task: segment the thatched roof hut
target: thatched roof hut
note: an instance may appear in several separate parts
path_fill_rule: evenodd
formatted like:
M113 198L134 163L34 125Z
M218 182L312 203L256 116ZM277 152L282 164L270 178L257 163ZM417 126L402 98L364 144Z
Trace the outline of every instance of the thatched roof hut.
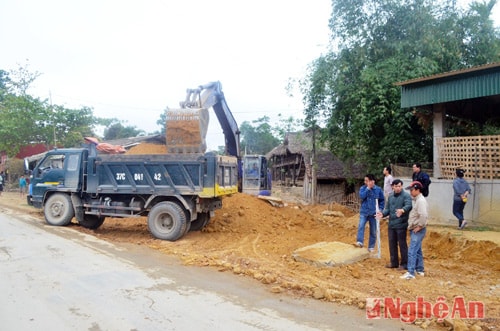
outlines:
M275 182L279 183L286 186L304 186L304 197L309 200L312 195L313 180L316 180L316 201L324 203L329 203L335 201L341 203L350 199L346 198L355 192L357 182L361 183L365 173L362 165L352 163L348 164L343 162L324 146L318 143L314 146L315 152L315 159L313 163L311 159L313 155L312 131L303 131L305 132L287 133L283 143L271 150L266 156L272 167L273 178ZM316 174L315 179L313 179L312 164L315 164Z

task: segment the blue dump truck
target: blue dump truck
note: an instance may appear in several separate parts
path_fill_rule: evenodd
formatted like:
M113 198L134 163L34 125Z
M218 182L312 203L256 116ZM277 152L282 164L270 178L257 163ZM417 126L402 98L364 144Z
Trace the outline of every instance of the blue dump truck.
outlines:
M154 237L165 240L175 241L190 231L200 230L207 225L215 210L222 207L222 197L238 192L238 162L236 157L216 155L215 153L195 154L155 154L149 155L99 154L94 144L88 144L81 148L50 150L37 164L32 171L28 203L34 207L43 209L46 222L51 225L60 226L68 225L74 217L81 226L91 229L96 229L102 225L106 217L123 218L146 216L149 230Z

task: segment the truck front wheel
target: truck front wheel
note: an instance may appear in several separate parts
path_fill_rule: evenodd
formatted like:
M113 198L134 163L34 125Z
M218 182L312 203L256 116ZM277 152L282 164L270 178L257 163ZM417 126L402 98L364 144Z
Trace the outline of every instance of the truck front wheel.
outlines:
M186 214L182 207L175 203L167 201L159 203L152 207L149 213L148 220L148 226L149 230L153 236L159 239L171 241L175 241L184 235L187 225Z
M74 216L74 211L71 200L70 196L66 194L59 193L55 193L47 199L44 208L44 214L46 222L51 225L58 226L64 226L69 224Z

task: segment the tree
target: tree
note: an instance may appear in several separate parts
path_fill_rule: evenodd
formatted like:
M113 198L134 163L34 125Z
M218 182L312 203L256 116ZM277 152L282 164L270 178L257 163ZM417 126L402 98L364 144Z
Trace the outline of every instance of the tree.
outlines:
M95 136L93 129L98 122L96 118L94 117L92 108L87 107L83 107L80 109L68 109L61 106L51 107L52 113L50 118L56 138L56 143L60 144L66 147L79 147L85 139L82 138L89 136Z
M146 133L142 130L138 129L134 126L123 126L120 121L115 120L114 122L107 127L104 131L104 135L103 140L111 140L124 138L135 137L141 134Z
M47 101L31 96L28 92L30 85L39 75L38 73L31 74L26 67L21 67L16 71L12 71L8 74L1 70L0 79L0 150L6 151L9 156L13 156L19 152L20 148L26 145L42 143L46 144L48 149L54 146L71 147L79 146L83 141L83 137L89 135L95 136L93 131L94 127L100 121L93 116L92 108L84 107L80 109L70 109L60 106L51 104Z
M277 138L280 142L284 140L286 133L291 132L295 132L303 130L304 121L300 119L296 119L292 116L287 117L285 118L281 113L278 114L278 118L277 122L271 129L273 136Z
M500 44L499 31L494 29L490 16L494 0L484 3L473 3L467 12L461 12L452 0L439 4L429 0L413 0L408 2L401 0L339 0L333 2L332 13L329 24L333 40L338 43L337 49L320 57L312 63L308 74L301 83L305 103L306 127L313 129L321 118L326 119L326 129L321 139L327 143L333 153L345 161L355 161L366 165L369 171L379 172L382 165L391 162L404 162L427 161L432 159L432 139L431 128L421 126L415 114L420 110L400 109L400 90L393 83L500 60Z
M22 146L32 143L48 143L43 137L46 125L45 121L48 117L46 108L43 102L28 95L22 96L7 93L1 102L0 115L0 123L3 123L0 127L0 150L6 151L9 156L15 156Z
M18 68L10 71L9 79L7 80L7 84L13 94L24 96L27 95L27 91L31 86L34 81L42 74L38 72L30 71L28 62L24 65L18 65Z
M3 70L0 69L0 92L5 92L7 88L7 85L9 81L9 77L7 72ZM2 96L0 93L0 97Z
M256 154L263 155L269 152L273 148L281 142L277 138L273 136L272 131L271 125L269 124L270 118L267 116L265 116L251 122L257 126L253 126L248 122L246 121L241 124L240 129L242 139L241 144L241 150L246 152L246 154Z
M166 133L166 113L167 109L166 109L160 114L160 118L155 122L160 126L160 133L161 135L165 135Z

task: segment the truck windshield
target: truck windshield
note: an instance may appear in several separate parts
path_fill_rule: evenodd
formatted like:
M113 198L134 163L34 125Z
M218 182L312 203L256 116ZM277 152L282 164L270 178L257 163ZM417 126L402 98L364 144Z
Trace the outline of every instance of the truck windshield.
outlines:
M62 154L57 154L53 155L50 155L44 159L40 165L38 166L39 172L37 175L41 175L44 172L49 171L53 169L62 169L64 168L64 164L65 156Z

